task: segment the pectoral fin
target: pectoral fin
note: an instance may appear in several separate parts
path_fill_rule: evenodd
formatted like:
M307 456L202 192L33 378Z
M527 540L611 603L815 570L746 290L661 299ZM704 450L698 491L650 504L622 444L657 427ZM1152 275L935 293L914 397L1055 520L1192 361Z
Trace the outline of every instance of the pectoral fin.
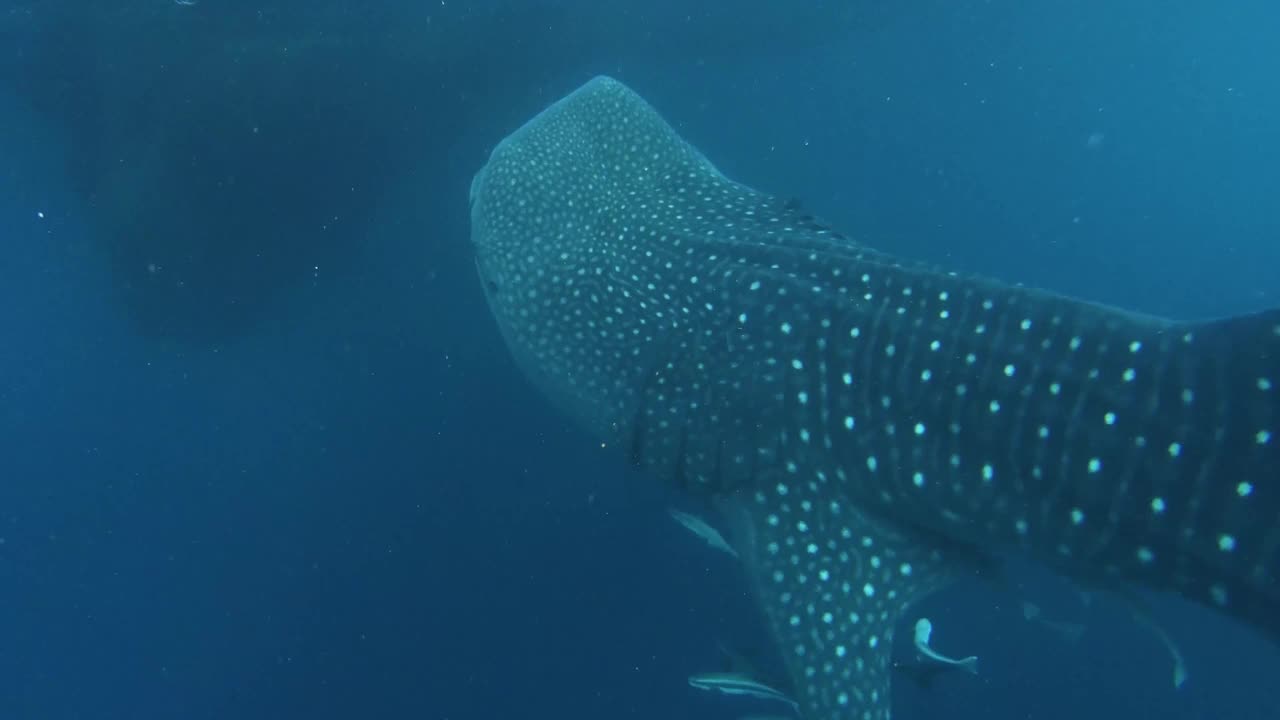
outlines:
M895 627L909 605L947 582L949 559L920 536L891 527L835 499L760 492L736 496L722 508L731 521L733 537L790 676L802 717L826 720L886 720L890 713L891 654Z

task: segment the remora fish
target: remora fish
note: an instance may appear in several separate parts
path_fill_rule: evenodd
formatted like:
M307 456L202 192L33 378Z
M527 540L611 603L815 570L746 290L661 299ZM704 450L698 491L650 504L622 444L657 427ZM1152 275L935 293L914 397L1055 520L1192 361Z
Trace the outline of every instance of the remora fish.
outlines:
M677 509L668 509L668 514L685 528L702 539L711 547L734 557L738 557L738 553L717 530L700 517Z
M953 658L942 654L933 649L929 642L933 628L930 620L922 617L918 619L914 627L914 643L917 650L922 656L936 663L960 668L972 674L978 674L978 659L975 655L962 658Z
M1103 578L1176 592L1249 624L1275 640L1280 630L1280 429L1280 310L1193 325L1151 318L903 260L849 240L785 203L728 179L631 90L600 76L551 106L501 142L471 183L471 220L476 262L493 313L518 364L559 405L654 476L717 498L792 680L802 715L809 720L889 718L891 645L896 624L909 604L945 584L973 554L1023 552L1074 578Z
M797 708L797 703L792 699L780 691L753 679L748 676L736 673L705 673L692 676L688 679L689 685L695 688L718 692L728 695L749 697L785 703Z

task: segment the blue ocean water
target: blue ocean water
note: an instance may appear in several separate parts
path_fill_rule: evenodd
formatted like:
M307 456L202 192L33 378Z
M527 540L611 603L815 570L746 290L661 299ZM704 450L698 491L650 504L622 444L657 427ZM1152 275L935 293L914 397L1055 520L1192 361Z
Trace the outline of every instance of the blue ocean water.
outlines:
M485 307L468 249L466 187L494 143L542 107L596 73L609 72L635 87L728 175L804 204L846 232L886 251L1179 319L1211 317L1280 305L1280 220L1277 216L1280 102L1270 30L1280 17L1270 5L1126 2L724 3L540 1L419 4L152 2L104 11L50 0L0 5L0 243L0 718L706 718L737 718L769 709L692 690L685 678L717 662L717 644L768 647L739 571L670 522L663 509L680 499L569 425L515 372ZM929 689L897 683L897 717L1260 719L1280 716L1280 651L1247 629L1171 598L1151 597L1159 623L1177 639L1191 674L1175 691L1168 654L1114 599L1085 600L1068 584L1032 568L1012 568L1008 587L969 581L925 601L940 646L983 657L980 677L945 676ZM1022 615L1026 599L1086 630L1074 645Z

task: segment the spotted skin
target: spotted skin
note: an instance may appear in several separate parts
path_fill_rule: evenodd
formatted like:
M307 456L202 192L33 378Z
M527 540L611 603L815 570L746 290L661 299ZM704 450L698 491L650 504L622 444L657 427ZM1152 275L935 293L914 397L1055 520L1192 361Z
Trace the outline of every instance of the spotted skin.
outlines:
M983 555L1019 551L1086 582L1134 584L1177 592L1278 637L1280 621L1280 327L1280 311L1199 324L1181 324L945 271L885 254L848 239L784 202L727 179L638 96L614 79L598 77L552 106L500 143L471 186L472 241L491 308L518 364L557 404L654 476L712 496L721 505L790 674L803 716L809 720L889 718L890 649L896 623L908 606Z

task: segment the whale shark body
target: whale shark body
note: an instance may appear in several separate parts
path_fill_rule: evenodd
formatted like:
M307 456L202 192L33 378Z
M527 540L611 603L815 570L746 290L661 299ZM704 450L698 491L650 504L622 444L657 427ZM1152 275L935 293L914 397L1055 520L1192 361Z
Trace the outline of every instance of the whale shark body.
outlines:
M1231 616L1276 640L1280 629L1280 310L1202 323L1173 322L943 270L864 246L780 200L726 178L641 98L618 81L599 76L545 110L498 144L470 187L472 242L490 306L517 364L555 403L653 477L710 497L721 511L787 669L802 717L813 720L889 718L892 644L896 625L909 605L989 557L1028 555L1079 581L1172 591Z

